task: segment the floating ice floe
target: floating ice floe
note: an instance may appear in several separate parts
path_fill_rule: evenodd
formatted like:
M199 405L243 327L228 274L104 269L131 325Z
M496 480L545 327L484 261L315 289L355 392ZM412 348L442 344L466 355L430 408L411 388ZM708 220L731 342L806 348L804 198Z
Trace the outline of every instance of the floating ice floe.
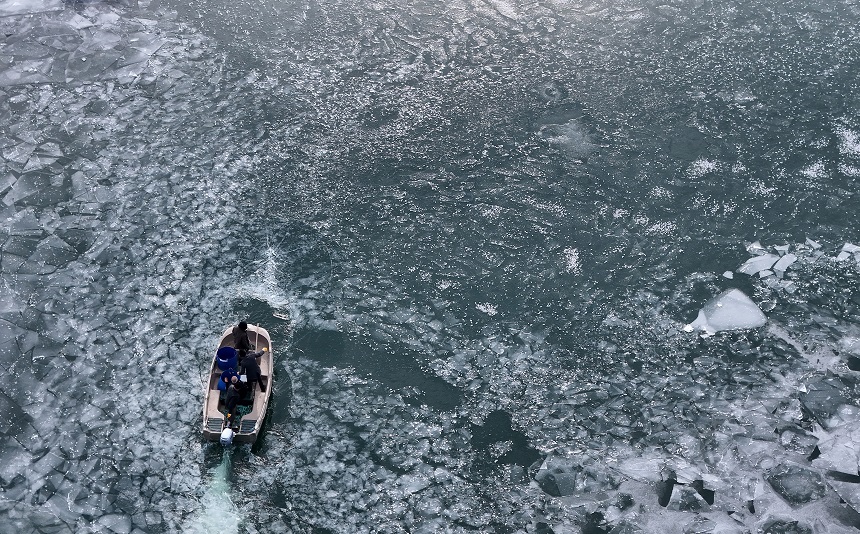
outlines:
M763 247L759 241L757 241L747 245L746 249L750 254L759 255L763 255L767 253L767 250Z
M798 260L797 256L790 253L788 253L783 256L774 264L772 268L775 273L778 277L782 277L787 268Z
M742 265L738 268L737 272L752 275L770 269L780 260L779 256L772 254L764 254L749 259Z
M699 330L712 334L720 331L762 327L767 321L766 317L756 304L740 290L732 289L722 293L710 301L700 310L696 320L685 326L684 330L688 332Z
M807 238L805 242L806 245L810 246L813 250L817 250L822 247L819 243L811 239Z
M855 245L851 243L845 243L836 258L836 261L844 261L856 255L860 250L860 246Z

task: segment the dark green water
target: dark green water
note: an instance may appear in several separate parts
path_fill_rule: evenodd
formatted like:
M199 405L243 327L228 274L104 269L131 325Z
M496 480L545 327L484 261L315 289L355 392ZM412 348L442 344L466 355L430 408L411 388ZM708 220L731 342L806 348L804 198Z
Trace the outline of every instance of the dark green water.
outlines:
M856 437L860 340L856 214L860 153L859 7L853 2L401 2L395 3L166 1L113 3L24 0L0 5L0 353L14 380L0 391L0 532L819 532L855 532L860 526ZM199 437L202 376L221 331L243 317L271 331L277 360L273 401L264 435L254 447L237 447L228 455ZM683 330L710 299L736 287L767 315L767 325L704 336ZM722 275L763 252L798 260L778 275Z

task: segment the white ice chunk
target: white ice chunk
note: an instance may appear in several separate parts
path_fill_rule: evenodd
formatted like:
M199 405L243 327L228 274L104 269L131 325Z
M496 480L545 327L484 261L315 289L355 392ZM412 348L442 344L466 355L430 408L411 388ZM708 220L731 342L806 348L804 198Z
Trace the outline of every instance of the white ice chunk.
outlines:
M493 316L497 315L498 313L497 307L491 303L476 303L476 309L488 315Z
M57 143L53 142L45 142L35 151L40 153L40 155L45 156L57 158L61 157L64 155L61 149Z
M742 292L736 289L732 289L722 293L707 303L699 313L695 321L685 327L685 331L701 330L707 333L714 333L719 331L752 328L756 328L764 325L767 319L757 305Z
M842 248L841 250L848 253L853 254L858 253L856 252L860 251L860 246L855 245L851 243L845 243Z
M766 249L763 247L759 241L756 241L747 246L747 251L751 254L758 255L762 255L766 253Z
M733 272L731 271L726 271L721 275L725 278L729 279L733 279Z
M845 251L841 251L836 257L836 261L844 261L851 257L853 255L850 253Z
M815 250L821 248L821 245L817 242L811 239L807 238L806 240L806 244L813 248Z
M82 47L87 49L90 51L100 51L112 49L121 42L121 37L113 32L99 29L93 32L90 38L82 44Z
M774 249L778 252L780 256L784 256L788 251L790 247L788 246L790 245L783 245L779 246L775 246Z
M765 254L748 259L736 272L752 275L764 270L772 269L773 265L780 259L777 255L769 254Z
M782 277L786 269L792 264L797 261L797 257L794 254L788 253L781 258L774 264L773 269L777 276Z

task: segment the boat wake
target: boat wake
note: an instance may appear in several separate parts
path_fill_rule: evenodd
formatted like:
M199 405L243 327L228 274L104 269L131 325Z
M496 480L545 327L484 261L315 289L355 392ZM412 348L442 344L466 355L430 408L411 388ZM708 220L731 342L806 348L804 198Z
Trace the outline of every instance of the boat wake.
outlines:
M200 501L200 508L184 527L182 531L194 534L204 534L215 532L225 534L238 533L239 525L242 520L239 510L231 498L228 476L231 469L231 449L224 449L221 464L212 471L212 476Z

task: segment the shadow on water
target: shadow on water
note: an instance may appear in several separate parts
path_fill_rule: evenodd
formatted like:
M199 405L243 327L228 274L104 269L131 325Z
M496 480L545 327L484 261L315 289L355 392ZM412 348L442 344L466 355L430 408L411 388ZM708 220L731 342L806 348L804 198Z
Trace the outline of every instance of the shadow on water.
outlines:
M457 408L461 401L460 391L440 378L433 375L420 366L416 355L407 350L385 352L375 349L344 333L332 330L318 330L306 328L295 331L293 341L293 348L296 353L312 359L325 366L344 368L351 367L358 373L374 380L395 391L418 390L412 394L404 394L405 401L417 405L425 405L441 411L448 411Z

